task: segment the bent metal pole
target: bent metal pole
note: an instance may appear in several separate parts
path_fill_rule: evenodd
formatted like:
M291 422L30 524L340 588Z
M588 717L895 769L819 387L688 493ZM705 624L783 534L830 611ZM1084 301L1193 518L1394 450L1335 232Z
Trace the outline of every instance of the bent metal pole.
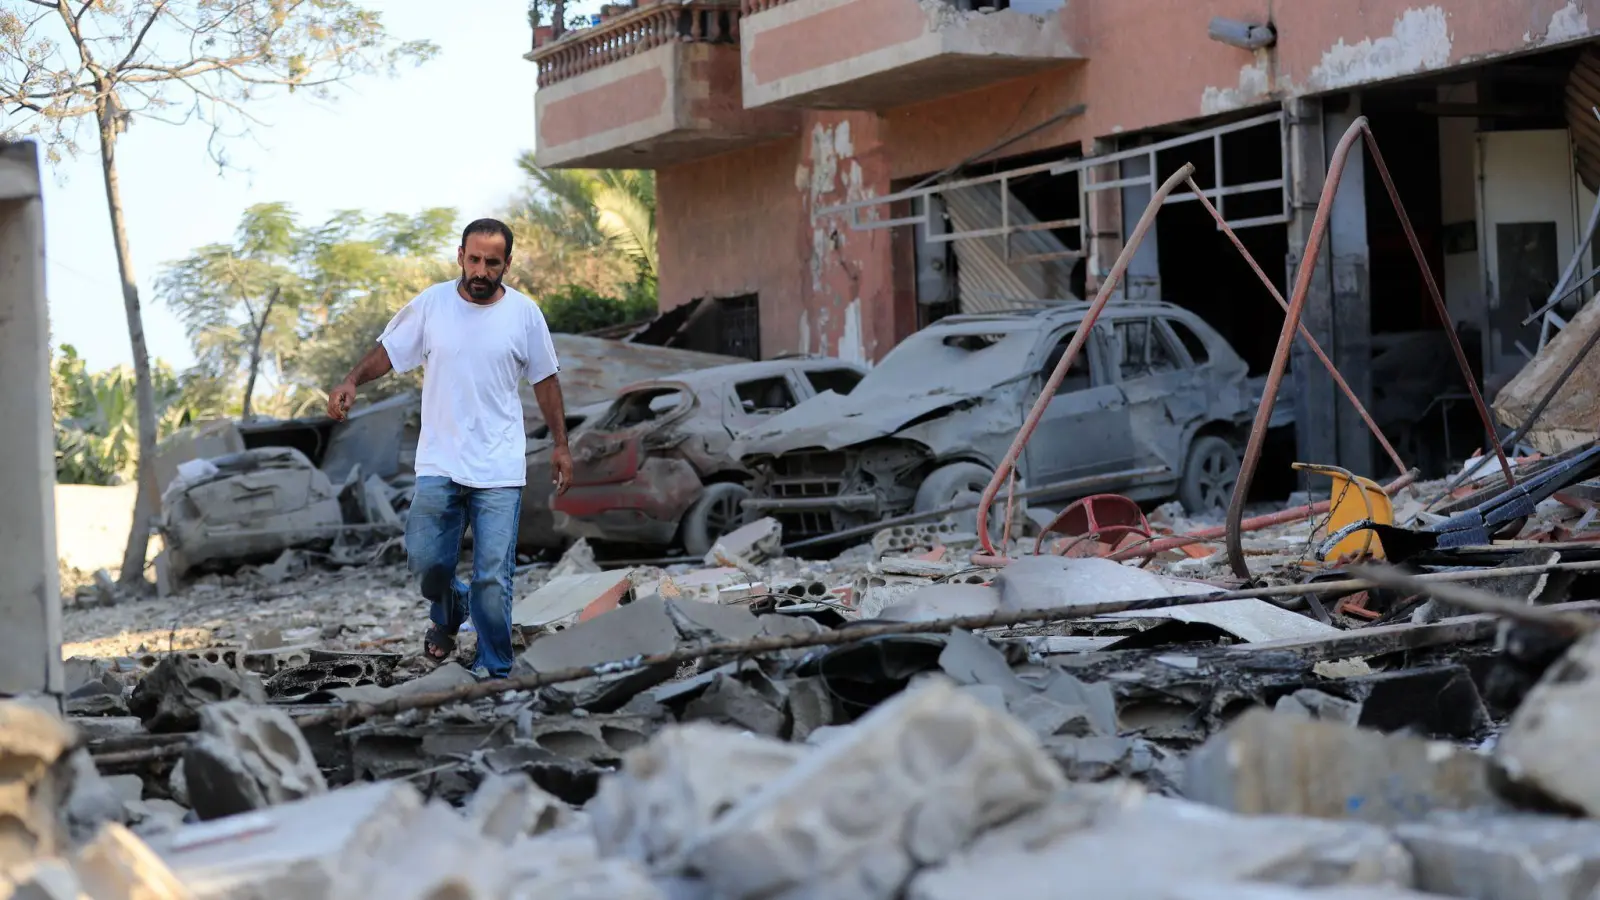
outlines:
M1409 469L1359 398L1302 321L1298 329L1300 336L1325 368L1336 385L1349 401L1390 459L1399 474L1405 474ZM1289 305L1277 288L1220 213L1191 178L1188 183L1196 198L1217 223L1218 227L1233 244L1244 260L1257 275L1280 308L1287 312Z
M980 543L987 554L995 553L988 526L988 513L1001 488L1009 478L1021 453L1041 419L1044 412L1089 336L1099 315L1107 303L1166 198L1176 187L1188 180L1194 169L1193 163L1186 163L1159 187L1149 202L1063 354L1041 391L1028 416L993 475L981 498L977 511L977 527Z

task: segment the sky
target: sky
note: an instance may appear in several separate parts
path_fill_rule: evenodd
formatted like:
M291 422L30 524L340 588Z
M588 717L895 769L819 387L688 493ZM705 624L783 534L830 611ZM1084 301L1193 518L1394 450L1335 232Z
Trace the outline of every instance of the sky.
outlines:
M522 186L517 154L533 147L535 66L521 57L531 46L525 0L370 0L397 39L431 39L441 51L422 67L403 69L398 77L366 76L339 89L332 103L287 93L256 102L251 111L266 124L226 148L232 168L221 174L205 152L209 129L137 119L119 141L119 168L135 273L141 290L147 341L152 354L181 370L194 362L181 325L151 290L163 266L206 244L230 241L243 209L260 202L287 201L308 224L342 209L410 213L434 206L455 207L464 221L501 210ZM93 370L132 361L98 154L86 152L45 171L47 286L54 342L74 345Z

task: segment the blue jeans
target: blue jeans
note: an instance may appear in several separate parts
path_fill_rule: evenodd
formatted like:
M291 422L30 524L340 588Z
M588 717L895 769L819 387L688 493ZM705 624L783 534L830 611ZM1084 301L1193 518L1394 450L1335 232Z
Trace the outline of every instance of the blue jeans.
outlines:
M480 489L463 486L444 476L419 476L406 527L406 547L411 572L419 578L421 593L431 604L430 619L446 634L454 636L469 615L478 636L475 668L485 669L492 678L507 678L512 665L511 616L516 543L522 488L514 487ZM463 535L469 525L473 536L472 580L470 586L455 578Z

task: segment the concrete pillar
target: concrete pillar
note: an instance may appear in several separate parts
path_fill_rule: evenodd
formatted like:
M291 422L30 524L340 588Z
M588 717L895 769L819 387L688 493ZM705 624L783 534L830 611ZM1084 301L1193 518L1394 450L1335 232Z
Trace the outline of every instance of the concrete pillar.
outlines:
M49 367L49 336L45 290L44 227L36 148L30 141L0 146L0 424L0 541L0 695L62 693L61 618L55 542L53 433Z
M1364 405L1370 406L1372 394L1371 365L1371 304L1365 180L1366 150L1361 141L1348 157L1330 215L1327 250L1330 268L1334 340L1330 354L1344 378ZM1358 474L1373 476L1384 474L1374 469L1375 440L1350 403L1327 379L1334 396L1337 428L1338 464ZM1324 110L1324 138L1326 153L1330 156L1345 131L1360 114L1360 95L1352 95L1344 110Z
M1301 321L1327 352L1365 405L1370 402L1370 302L1362 148L1358 147L1349 155L1316 261ZM1293 401L1296 415L1297 456L1301 461L1342 465L1359 474L1373 474L1371 443L1366 428L1315 356L1297 339L1291 356L1293 397L1280 397L1280 402ZM1297 99L1286 102L1289 132L1291 220L1288 226L1288 285L1293 289L1325 181L1329 154L1359 110L1355 105L1325 116L1321 99Z

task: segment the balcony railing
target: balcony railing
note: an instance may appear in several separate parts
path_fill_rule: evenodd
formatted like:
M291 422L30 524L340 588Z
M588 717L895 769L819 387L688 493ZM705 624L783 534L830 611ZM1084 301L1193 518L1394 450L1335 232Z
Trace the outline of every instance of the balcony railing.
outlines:
M528 56L538 67L538 85L542 87L574 77L671 42L737 43L741 0L691 0L687 3L652 4L633 9L588 28L570 30L536 49Z

